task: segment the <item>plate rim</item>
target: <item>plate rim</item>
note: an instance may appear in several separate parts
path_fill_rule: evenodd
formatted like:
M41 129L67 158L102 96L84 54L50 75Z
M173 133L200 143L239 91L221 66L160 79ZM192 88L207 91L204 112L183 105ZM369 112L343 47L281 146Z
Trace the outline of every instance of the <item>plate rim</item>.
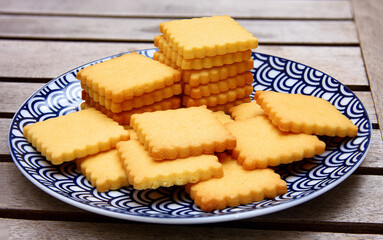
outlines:
M282 211L309 201L329 191L337 186L349 177L362 163L364 161L371 146L372 130L373 130L371 121L364 105L356 95L345 85L336 79L327 74L322 71L308 65L292 60L286 58L254 51L251 52L254 54L259 54L277 58L296 63L320 72L330 77L352 93L358 100L362 106L369 124L368 129L369 133L367 138L368 142L365 152L355 165L350 170L335 181L321 189L301 198L278 205L272 206L262 209L255 209L243 212L233 213L225 215L212 215L193 218L166 218L145 216L133 215L110 211L73 200L51 190L40 183L29 175L21 166L13 152L11 146L11 130L15 120L26 103L48 85L54 82L58 79L80 68L98 61L102 61L108 59L116 57L133 52L144 52L152 50L158 51L158 48L148 48L120 53L97 59L81 65L70 70L50 80L37 90L24 101L17 110L11 120L8 130L8 149L13 161L21 173L31 182L37 187L49 195L72 206L76 207L89 212L118 219L148 223L165 224L205 224L232 221L256 217Z

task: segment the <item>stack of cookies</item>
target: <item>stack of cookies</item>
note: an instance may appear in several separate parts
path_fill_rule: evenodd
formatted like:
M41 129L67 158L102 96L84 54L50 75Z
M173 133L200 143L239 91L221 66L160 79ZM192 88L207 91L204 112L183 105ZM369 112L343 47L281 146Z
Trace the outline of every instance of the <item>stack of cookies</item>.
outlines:
M159 35L154 38L154 44L160 51L155 53L152 58L182 71L183 92L182 101L183 106L188 107L206 105L209 109L226 111L230 108L241 103L250 102L250 95L253 90L251 84L253 80L252 74L249 72L253 67L253 61L251 57L251 49L258 47L258 40L250 33L229 16L214 16L212 17L206 17L172 21L161 23L160 28L163 35Z
M180 99L179 95L183 92L180 81L181 77L181 72L166 65L137 53L126 54L85 68L78 72L77 77L81 82L81 87L83 88L82 97L86 104L99 110L122 125L129 124L131 114L160 110L180 108Z

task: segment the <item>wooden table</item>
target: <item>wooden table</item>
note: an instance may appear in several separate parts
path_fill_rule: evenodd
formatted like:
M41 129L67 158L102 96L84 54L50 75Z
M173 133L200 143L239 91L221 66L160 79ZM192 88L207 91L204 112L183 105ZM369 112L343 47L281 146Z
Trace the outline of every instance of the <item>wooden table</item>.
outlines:
M383 228L383 143L382 139L383 113L383 70L382 66L383 50L381 40L383 36L383 4L380 0L330 1L303 0L297 1L262 1L258 0L224 1L215 0L205 1L162 1L110 0L106 2L100 0L82 1L78 0L56 1L0 0L0 171L0 235L8 235L10 239L106 239L139 238L161 239L174 238L250 238L274 239L280 237L284 239L329 239L340 238L373 239L382 238ZM256 51L286 58L309 65L332 76L350 88L362 101L373 124L371 148L362 165L346 180L334 189L313 200L283 211L255 218L223 223L200 225L162 225L125 221L101 216L78 209L53 198L36 187L21 174L11 159L7 144L8 130L13 115L20 105L33 93L51 79L75 67L106 56L137 49L153 48L153 37L159 33L159 24L170 19L215 15L227 14L235 18L259 39L260 45Z

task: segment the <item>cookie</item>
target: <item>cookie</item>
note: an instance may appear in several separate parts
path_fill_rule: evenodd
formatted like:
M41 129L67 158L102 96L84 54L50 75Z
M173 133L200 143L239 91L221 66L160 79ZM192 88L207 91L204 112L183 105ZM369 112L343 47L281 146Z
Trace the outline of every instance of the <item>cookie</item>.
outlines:
M49 161L56 165L93 154L114 148L117 142L129 139L129 133L123 127L105 115L93 108L83 110L32 124L28 125L23 128L24 137Z
M215 111L217 112L213 112L214 116L223 124L230 122L234 121L233 120L230 116L230 115L227 114L223 111Z
M77 167L86 178L90 182L92 186L96 187L98 192L105 192L109 190L113 190L118 189L125 186L129 186L128 178L124 169L118 153L116 149L112 149L100 153L81 158L75 160Z
M247 97L236 99L236 100L232 102L228 102L224 104L220 104L213 106L208 106L207 108L213 111L222 111L226 113L229 113L229 109L230 109L235 106L239 105L243 103L246 103L251 102L251 97L249 96L245 96Z
M90 106L95 108L114 120L115 121L121 125L128 124L130 123L130 119L133 114L141 113L146 112L152 112L160 110L175 109L179 108L181 104L181 100L180 97L176 96L169 98L163 100L150 105L147 105L139 108L135 108L131 110L127 111L123 111L119 113L114 113L108 110L103 106L96 102L85 93L83 93L83 96L86 103Z
M110 99L115 102L121 102L146 93L172 85L176 82L179 82L181 78L181 72L166 65L137 53L132 53L128 54L124 54L119 57L86 67L77 73L77 77L83 85L87 85L93 92L97 92L100 96L104 96L106 99Z
M191 87L189 84L185 83L183 89L183 93L193 98L197 98L206 97L211 95L216 94L237 88L238 87L242 87L246 85L250 85L253 81L253 76L251 72L246 72L246 73L235 75L237 76L232 77L216 82L209 83L197 86L198 87Z
M246 169L250 170L258 168L266 168L269 166L275 166L301 160L304 158L309 158L322 153L325 151L325 143L319 140L317 136L302 133L298 134L285 132L281 131L275 126L271 122L265 115L238 121L234 121L230 123L226 123L225 126L236 138L237 144L235 148L232 152L233 157Z
M280 178L280 176L271 169L267 168L263 169L257 169L249 171L244 169L227 153L220 153L218 156L223 168L224 176L221 178L213 178L206 181L202 181L194 184L186 184L186 191L194 201L194 203L204 211L208 212L214 210L223 209L227 207L234 207L240 205L263 200L266 198L273 198L279 195L285 194L287 191L287 185L285 181Z
M132 115L130 124L136 132L140 141L145 147L153 158L157 160L182 158L204 154L212 154L215 152L222 152L228 149L234 149L236 142L235 137L223 126L213 114L212 111L208 110L204 105L200 107L182 108L174 110L157 111L157 112L137 114Z
M254 62L255 61L251 58L246 61L223 65L221 66L204 69L198 70L188 70L182 72L182 81L189 84L191 87L195 87L201 84L206 84L210 82L215 82L232 77L245 72L249 71L253 69Z
M171 160L159 161L154 160L137 140L130 140L128 141L122 141L117 144L117 149L119 153L130 182L135 189L154 189L160 187L169 187L175 185L183 185L189 183L193 183L206 180L215 177L223 177L222 167L215 155L201 155Z
M254 60L251 58L245 61L233 63L215 67L207 68L196 70L182 70L182 81L186 83L191 87L195 87L201 84L206 84L210 82L215 82L226 79L251 70L253 68ZM168 58L166 58L164 54L160 51L156 51L153 56L153 59L172 67L176 69L180 68Z
M178 67L183 70L196 69L210 68L216 66L221 66L225 64L231 64L237 62L241 62L247 60L251 58L251 50L247 49L248 50L234 52L221 55L215 55L207 57L200 58L186 59L176 51L170 47L166 40L161 35L157 35L154 40L154 45L163 53L165 57L169 59Z
M358 127L344 115L333 105L329 102L321 98L299 94L280 93L269 91L257 91L254 98L274 124L282 131L299 133L301 132L310 134L345 137L353 137L357 135L358 131Z
M264 114L264 112L260 106L255 102L257 101L252 101L250 102L241 104L233 107L229 109L229 112L231 116L234 120L242 120L259 116Z
M153 104L167 98L169 98L175 95L178 95L182 93L182 88L180 83L177 83L170 86L164 88L158 89L152 92L144 94L140 96L133 97L132 99L126 100L122 102L114 102L111 100L99 95L97 92L91 92L88 88L84 88L84 91L88 93L90 97L104 107L114 113L118 113L124 111L132 110L134 108L139 108L144 106Z
M189 96L185 95L182 96L182 105L187 107L196 106L200 106L205 105L209 107L214 106L221 104L220 105L230 102L232 102L238 99L243 98L251 94L253 90L253 88L251 85L247 85L243 87L239 87L228 91L217 94L211 95L207 97L199 98L193 98Z
M217 16L197 18L179 20L175 20L164 22L160 24L160 30L173 49L179 53L185 59L189 59L202 58L210 56L222 55L255 48L258 46L258 39L242 27L240 24L230 17L225 15L226 16Z

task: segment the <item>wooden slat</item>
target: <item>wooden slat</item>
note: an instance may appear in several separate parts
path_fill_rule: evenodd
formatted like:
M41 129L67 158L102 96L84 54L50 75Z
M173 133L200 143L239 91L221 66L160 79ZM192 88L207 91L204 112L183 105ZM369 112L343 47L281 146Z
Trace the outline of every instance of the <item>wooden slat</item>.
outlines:
M2 66L0 73L0 77L7 78L53 78L76 67L91 61L123 52L142 49L154 48L154 45L150 43L100 43L37 41L0 40L0 66ZM289 59L311 66L326 73L347 85L368 85L366 74L359 47L334 47L312 46L308 47L298 46L265 46L261 44L255 51Z
M368 168L383 168L383 161L381 161L381 157L383 154L383 143L381 140L381 135L379 130L373 129L372 133L372 137L371 144L369 151L364 161L361 165L361 167ZM8 132L11 121L11 119L0 118L0 155L4 155L4 161L11 161L10 155L8 157L9 152L8 145Z
M383 133L383 95L382 91L383 87L383 71L382 67L383 57L383 49L380 43L383 36L383 21L382 17L383 13L383 6L380 0L354 0L353 2L355 17L355 22L359 32L359 37L361 41L361 45L367 72L375 105L375 107L380 125Z
M110 0L107 5L103 0L90 0L84 2L80 0L60 1L41 0L32 2L27 0L21 0L17 1L1 1L0 8L3 13L22 14L36 14L86 16L143 17L194 17L218 15L229 15L234 17L276 19L280 18L289 19L352 19L350 5L348 1L270 1L261 0L255 1L250 0L230 1L212 0L208 1L198 2L183 0L177 1L167 0L157 1L143 0L139 1L133 0Z
M153 41L154 36L160 34L159 26L161 22L167 21L170 19L143 19L97 18L64 17L48 16L24 16L2 15L0 18L0 37L6 38L47 39L114 41ZM239 23L255 36L259 38L260 43L285 44L357 44L358 40L354 25L352 21L304 21L290 20L286 21L276 20L238 20Z
M0 82L0 96L3 96L3 100L0 103L0 112L4 112L13 113L17 111L17 110L27 98L31 96L34 92L44 85L41 83L23 83L21 86L20 83L12 82ZM370 92L355 92L358 97L361 101L365 107L368 113L370 118L373 123L377 123L377 121L371 96Z
M198 225L182 226L147 224L130 222L110 223L93 223L75 222L53 221L37 221L13 219L0 219L0 227L2 224L4 233L13 237L9 239L61 239L65 236L65 239L101 239L120 240L123 236L127 236L131 239L154 239L158 240L163 239L230 239L284 239L288 240L311 239L323 240L332 239L377 239L378 235L368 234L336 233L321 232L295 231L259 230L259 228L248 229L231 227L231 223L219 224L226 227L220 227L208 225Z
M278 219L280 221L297 221L340 222L381 223L383 220L383 216L375 214L377 213L371 209L378 210L380 207L380 199L383 194L383 189L380 184L383 180L383 176L369 175L353 175L334 189L310 201L292 208L268 215L260 217L261 219L270 220ZM20 210L25 209L37 211L50 211L71 212L75 213L84 211L62 202L50 196L35 186L23 176L12 162L4 162L0 164L0 170L9 184L1 184L0 187L1 192L11 197L3 199L2 210L11 209ZM312 214L307 215L308 211Z

